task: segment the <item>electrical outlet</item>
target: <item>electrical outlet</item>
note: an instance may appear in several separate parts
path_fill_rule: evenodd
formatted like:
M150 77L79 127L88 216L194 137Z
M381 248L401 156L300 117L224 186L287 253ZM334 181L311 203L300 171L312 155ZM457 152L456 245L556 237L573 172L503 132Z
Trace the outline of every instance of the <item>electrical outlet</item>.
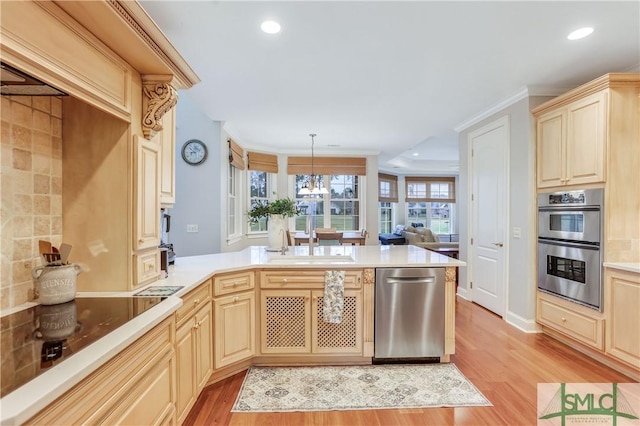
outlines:
M197 233L198 231L198 225L196 224L188 224L187 227L187 232L190 233Z

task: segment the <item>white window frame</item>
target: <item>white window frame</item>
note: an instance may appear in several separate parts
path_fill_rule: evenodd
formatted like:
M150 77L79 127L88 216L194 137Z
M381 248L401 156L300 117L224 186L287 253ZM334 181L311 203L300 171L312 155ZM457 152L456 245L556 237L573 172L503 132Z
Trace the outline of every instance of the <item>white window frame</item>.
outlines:
M365 228L366 208L366 176L358 176L358 198L345 199L343 198L335 199L341 201L358 201L359 211L358 210L359 222L359 228L361 229ZM331 192L331 175L322 175L323 186L330 192L327 194L317 196L318 201L322 201L325 207L330 205L332 200L330 190ZM331 208L325 208L322 217L323 222L321 227L334 227L331 223ZM291 191L295 193L296 183L296 175L290 175L289 178ZM291 197L298 202L304 198L297 194L291 194ZM344 231L359 231L359 229L349 230ZM304 231L304 229L297 229L294 227L297 231ZM318 224L316 227L320 227Z
M273 173L256 170L248 170L247 177L247 210L252 209L252 200L257 199L272 202L275 198L276 189L274 183L276 181L275 176ZM251 197L251 173L266 173L266 189L267 197ZM247 235L250 237L263 237L267 232L267 226L265 221L265 225L264 229L256 230L251 229L252 224L247 222Z
M395 227L394 222L395 224L396 211L397 203L388 201L378 201L378 225L380 233L384 233L383 228L382 213L383 209L388 209L390 213L389 218L389 229L388 233L392 233ZM389 204L389 207L382 207L383 202L385 204Z
M227 179L227 240L229 244L239 241L243 233L242 223L245 215L243 214L242 205L242 180L243 172L230 164Z

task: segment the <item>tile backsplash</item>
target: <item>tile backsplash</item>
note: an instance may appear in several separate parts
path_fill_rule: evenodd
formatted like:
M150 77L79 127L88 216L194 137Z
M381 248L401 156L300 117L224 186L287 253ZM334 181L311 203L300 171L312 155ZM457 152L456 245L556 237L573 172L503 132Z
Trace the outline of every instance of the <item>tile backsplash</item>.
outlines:
M0 310L20 305L33 299L33 281L30 270L41 264L38 248L38 240L48 240L58 248L62 240L62 101L60 97L37 96L2 96L0 114L1 122L0 183L0 244L1 252L0 275L1 280L0 295Z

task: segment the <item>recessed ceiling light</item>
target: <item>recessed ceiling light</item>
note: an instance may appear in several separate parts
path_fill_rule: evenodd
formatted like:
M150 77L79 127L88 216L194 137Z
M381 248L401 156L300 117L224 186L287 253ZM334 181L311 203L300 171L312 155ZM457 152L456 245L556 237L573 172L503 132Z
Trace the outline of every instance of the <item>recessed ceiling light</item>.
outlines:
M593 32L593 28L591 27L585 27L574 31L570 33L567 37L569 40L577 40L585 37L589 35Z
M415 156L419 156L419 153L417 152L413 152L412 155Z
M340 147L340 145L338 144L329 144L326 146L331 147Z
M264 21L261 25L261 27L262 31L268 34L276 34L280 32L281 28L280 24L274 21L268 20L269 21Z

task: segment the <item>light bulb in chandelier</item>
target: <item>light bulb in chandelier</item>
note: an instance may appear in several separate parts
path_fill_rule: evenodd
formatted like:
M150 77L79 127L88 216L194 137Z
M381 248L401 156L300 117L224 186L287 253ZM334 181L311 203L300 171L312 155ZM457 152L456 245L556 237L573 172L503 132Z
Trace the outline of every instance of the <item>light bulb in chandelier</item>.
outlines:
M309 176L309 180L303 186L298 193L300 195L310 195L329 194L326 188L322 187L314 172L314 139L316 134L312 133L308 135L312 138L311 155L311 173Z

